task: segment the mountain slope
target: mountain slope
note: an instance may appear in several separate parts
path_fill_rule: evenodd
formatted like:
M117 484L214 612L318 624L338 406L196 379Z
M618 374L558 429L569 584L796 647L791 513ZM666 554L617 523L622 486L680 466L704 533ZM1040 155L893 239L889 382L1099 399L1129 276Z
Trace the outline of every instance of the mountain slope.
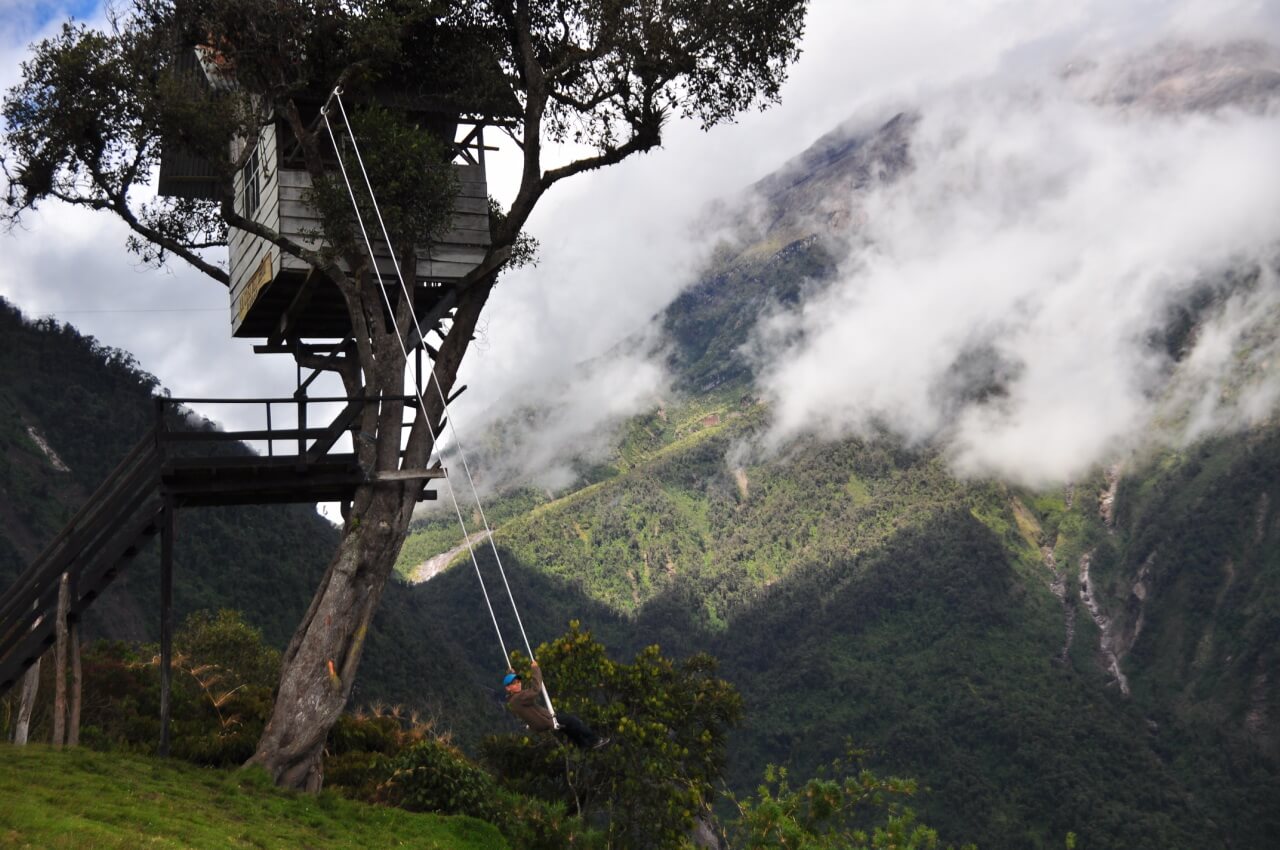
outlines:
M919 804L945 834L975 839L984 847L1060 847L1068 831L1085 847L1270 847L1280 840L1280 759L1277 750L1277 534L1280 428L1272 417L1241 434L1132 457L1119 469L1093 471L1064 489L1043 492L954 476L938 450L908 445L884 432L864 439L800 439L762 451L772 411L760 401L748 345L763 314L802 307L831 283L845 239L856 237L862 191L911 171L911 115L868 129L835 132L757 188L761 206L743 237L658 319L679 395L617 429L611 455L578 484L553 494L527 490L501 495L489 508L508 570L520 577L518 597L542 636L557 625L545 612L571 610L621 654L653 641L670 653L711 651L746 698L747 716L732 748L731 785L749 789L770 760L806 776L854 743L881 770L918 776L929 789ZM1157 74L1135 73L1123 104L1137 110L1209 109L1275 97L1272 73L1217 73L1245 51L1171 62ZM1166 328L1143 339L1178 371L1204 323L1235 293L1256 285L1259 274L1243 268L1190 288L1167 306ZM480 605L469 565L431 579L431 610ZM1001 401L1002 369L982 361L964 364L963 401ZM427 518L414 557L446 550L460 539L447 518ZM1216 75L1211 99L1174 97L1200 72ZM490 664L492 638L476 627L470 657L478 672ZM1261 351L1269 351L1278 327L1262 322ZM1255 372L1270 363L1244 354L1237 361Z

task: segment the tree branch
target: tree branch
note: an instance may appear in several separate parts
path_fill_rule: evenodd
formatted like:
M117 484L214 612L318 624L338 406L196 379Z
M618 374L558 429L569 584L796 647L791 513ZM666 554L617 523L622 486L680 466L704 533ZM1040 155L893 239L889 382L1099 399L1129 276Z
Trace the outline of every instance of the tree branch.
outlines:
M122 197L113 196L109 202L93 201L87 203L83 200L69 198L58 195L60 199L70 203L88 206L99 209L110 209L120 216L131 229L149 241L180 257L199 270L225 286L230 286L230 278L227 272L206 261L187 246L160 232L141 223Z

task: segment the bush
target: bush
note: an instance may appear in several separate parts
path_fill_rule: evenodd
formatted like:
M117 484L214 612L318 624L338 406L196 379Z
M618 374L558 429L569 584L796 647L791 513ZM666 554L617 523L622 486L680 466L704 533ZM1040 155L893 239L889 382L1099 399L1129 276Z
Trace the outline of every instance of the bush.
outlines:
M279 653L263 643L261 632L246 624L238 612L222 611L216 613L198 612L190 616L174 636L171 687L171 752L174 757L206 766L229 767L241 765L251 755L272 708L272 689L279 664ZM121 642L98 641L82 651L84 677L80 743L94 749L152 753L159 742L160 664L158 649L153 645L134 646ZM38 723L33 728L33 740L48 734L48 704L52 697L52 664L45 664L41 673L51 678L38 690Z
M520 795L502 789L493 777L448 743L437 739L420 741L408 747L387 764L390 775L377 789L373 800L412 811L445 814L464 814L494 823L513 846L526 850L561 850L566 847L590 848L603 846L602 836L586 828L579 819L568 815L565 805Z
M472 763L457 749L439 740L426 740L411 745L392 760L390 777L377 789L376 801L413 811L468 815L497 823L504 808L499 801L499 789L494 779L482 769Z

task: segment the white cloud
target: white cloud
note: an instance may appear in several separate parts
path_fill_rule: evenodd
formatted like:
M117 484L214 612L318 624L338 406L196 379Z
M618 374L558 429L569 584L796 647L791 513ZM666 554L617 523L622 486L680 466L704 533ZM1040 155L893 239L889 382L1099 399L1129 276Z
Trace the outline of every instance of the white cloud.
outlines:
M1149 434L1170 365L1149 338L1167 322L1167 311L1195 286L1236 267L1275 262L1280 228L1280 162L1271 154L1280 140L1280 115L1226 111L1213 114L1163 115L1105 107L1077 99L1052 77L1012 88L993 79L930 100L911 142L915 168L899 183L876 189L866 200L865 245L845 261L837 284L797 312L777 315L764 326L760 344L768 355L762 382L776 407L775 442L808 431L834 437L885 426L913 440L940 439L960 471L1040 484L1062 481L1134 446ZM964 397L962 365L975 358L1000 379L1006 393L978 402ZM1208 346L1239 339L1223 316L1224 342L1212 330L1201 337L1194 362L1211 372L1230 360ZM1273 297L1274 276L1264 276L1259 297Z

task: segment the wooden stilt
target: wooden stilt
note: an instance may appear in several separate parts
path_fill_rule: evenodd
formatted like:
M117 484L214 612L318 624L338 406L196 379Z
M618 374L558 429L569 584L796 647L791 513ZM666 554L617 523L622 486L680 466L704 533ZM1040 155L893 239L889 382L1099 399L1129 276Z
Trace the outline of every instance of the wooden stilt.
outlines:
M79 742L80 721L82 700L82 672L80 638L78 621L73 619L69 628L70 645L71 679L70 705L66 743L68 747L77 747Z
M52 746L59 750L65 743L67 711L67 683L68 615L70 607L70 579L68 573L63 572L60 580L55 628L55 695L53 712Z
M170 749L171 676L172 656L172 568L175 525L175 510L172 498L166 495L163 510L161 536L161 733L158 753L161 757L168 757Z
M23 679L14 731L14 745L23 746L27 743L31 719L39 684L41 659L37 659L26 672Z

